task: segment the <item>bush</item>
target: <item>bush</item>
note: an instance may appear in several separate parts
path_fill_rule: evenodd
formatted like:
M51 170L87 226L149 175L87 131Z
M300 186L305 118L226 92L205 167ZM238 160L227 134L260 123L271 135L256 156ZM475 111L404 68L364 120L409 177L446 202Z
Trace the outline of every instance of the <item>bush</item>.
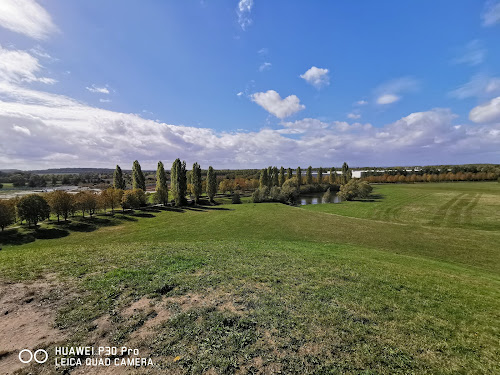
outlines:
M0 184L0 189L4 188L3 187L3 184L1 182Z
M352 179L347 183L341 186L340 190L338 195L344 200L350 201L356 198L360 198L363 199L368 198L372 191L372 187L365 181L361 182L358 180Z
M45 198L36 194L33 194L22 197L17 204L17 209L18 215L21 220L26 220L29 225L34 224L36 226L38 222L49 218L50 214L50 208L48 203Z
M232 196L232 200L231 198L232 204L241 204L241 201L240 196L238 192L235 192Z
M281 189L281 194L285 202L286 202L293 205L297 203L299 196L299 192L297 188L297 187L290 185L285 186L286 182Z

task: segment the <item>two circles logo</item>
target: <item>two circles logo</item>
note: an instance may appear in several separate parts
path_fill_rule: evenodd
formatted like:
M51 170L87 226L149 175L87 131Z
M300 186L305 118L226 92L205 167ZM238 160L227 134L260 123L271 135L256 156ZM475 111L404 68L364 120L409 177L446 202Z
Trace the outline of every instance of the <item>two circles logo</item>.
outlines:
M45 363L48 359L48 352L42 349L39 349L34 352L28 349L24 349L19 352L19 353L18 357L21 362L27 364L32 362L33 360L38 363L41 364Z

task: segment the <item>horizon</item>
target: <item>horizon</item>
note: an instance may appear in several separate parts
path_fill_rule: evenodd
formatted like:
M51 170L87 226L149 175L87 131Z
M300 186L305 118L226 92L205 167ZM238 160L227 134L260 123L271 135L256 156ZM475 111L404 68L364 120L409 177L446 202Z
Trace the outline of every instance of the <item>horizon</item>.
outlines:
M378 4L356 1L347 3L269 2L245 0L212 3L208 1L174 2L101 2L99 6L84 1L64 2L3 0L0 9L0 168L27 171L66 168L114 169L114 165L128 166L138 159L145 170L155 170L159 159L169 166L176 158L218 169L260 169L270 165L337 165L390 167L500 163L500 49L500 2L490 0L469 3L405 4L395 1Z

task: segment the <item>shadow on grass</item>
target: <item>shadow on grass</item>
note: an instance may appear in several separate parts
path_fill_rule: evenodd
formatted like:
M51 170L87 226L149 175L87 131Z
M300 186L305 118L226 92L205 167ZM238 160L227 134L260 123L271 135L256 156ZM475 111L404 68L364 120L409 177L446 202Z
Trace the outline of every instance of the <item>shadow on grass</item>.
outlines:
M36 239L53 239L65 237L69 235L70 234L68 230L61 229L57 228L37 228L39 229L35 230L33 234Z
M0 244L7 245L20 245L32 242L36 239L33 234L32 231L20 230L17 227L12 229L7 229L0 233Z

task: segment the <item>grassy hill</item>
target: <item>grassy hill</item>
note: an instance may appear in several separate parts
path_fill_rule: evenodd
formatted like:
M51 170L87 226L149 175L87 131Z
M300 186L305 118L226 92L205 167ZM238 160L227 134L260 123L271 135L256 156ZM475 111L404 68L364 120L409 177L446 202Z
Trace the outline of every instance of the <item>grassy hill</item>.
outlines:
M100 319L107 319L111 325L100 339L118 346L133 342L153 356L156 368L176 373L272 373L395 373L462 374L500 372L500 210L500 183L443 183L429 184L375 186L373 201L291 207L279 204L260 204L224 205L176 210L157 210L84 221L75 220L67 225L49 224L25 243L21 234L5 233L0 239L5 244L0 252L0 277L4 283L18 281L27 282L52 276L72 292L72 298L60 298L55 323L66 334L65 343L97 343L94 333ZM147 301L148 305L129 316L124 312L138 301ZM146 325L149 334L141 332Z

